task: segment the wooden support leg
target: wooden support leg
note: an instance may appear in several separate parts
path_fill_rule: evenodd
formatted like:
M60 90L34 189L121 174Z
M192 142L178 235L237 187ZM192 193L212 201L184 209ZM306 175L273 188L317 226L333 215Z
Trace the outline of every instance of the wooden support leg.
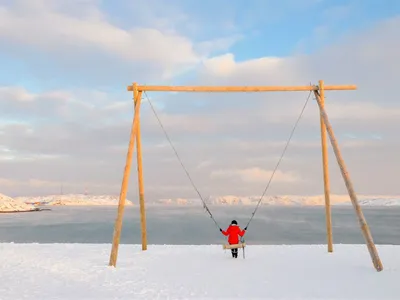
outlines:
M325 203L326 226L327 232L327 240L328 252L333 252L332 231L331 213L330 196L329 172L328 165L328 155L327 136L326 127L322 116L320 116L321 138L322 154L323 176L324 187ZM324 109L324 81L320 79L319 85L321 105Z
M146 221L146 215L145 211L144 192L143 174L142 161L141 139L140 124L140 115L138 115L138 120L136 137L137 155L137 166L138 174L139 196L140 209L141 223L141 231L142 251L147 250L147 244ZM141 97L141 93L136 92L134 97L135 101L135 108L136 106L136 102L139 101L138 97Z
M120 239L122 227L123 216L128 185L131 165L132 159L132 153L134 146L139 120L139 115L141 100L141 92L139 92L140 96L138 94L138 100L135 105L135 111L132 125L128 150L126 159L126 163L124 171L120 194L118 208L117 217L115 223L112 247L110 257L109 265L115 267L117 259L118 254L118 250ZM134 84L134 90L138 91L137 90L137 86L138 85Z
M383 270L383 266L374 243L373 239L366 221L360 206L351 181L347 168L343 159L340 152L338 144L335 137L326 112L322 104L321 98L318 92L314 91L320 110L320 113L324 121L335 155L341 171L342 176L345 182L352 204L354 208L367 246L373 263L375 268L378 272Z

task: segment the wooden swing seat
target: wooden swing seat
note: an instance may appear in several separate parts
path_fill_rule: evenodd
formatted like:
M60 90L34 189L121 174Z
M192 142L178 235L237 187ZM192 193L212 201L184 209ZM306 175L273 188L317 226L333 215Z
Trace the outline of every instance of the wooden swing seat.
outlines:
M223 247L224 250L227 249L244 248L246 245L246 243L241 243L237 244L224 244Z

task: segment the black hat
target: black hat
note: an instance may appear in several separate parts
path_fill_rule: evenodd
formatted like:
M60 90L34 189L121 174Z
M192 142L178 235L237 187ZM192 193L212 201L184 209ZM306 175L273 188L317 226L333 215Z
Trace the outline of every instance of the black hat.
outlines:
M231 224L236 224L237 226L237 221L236 220L232 220Z

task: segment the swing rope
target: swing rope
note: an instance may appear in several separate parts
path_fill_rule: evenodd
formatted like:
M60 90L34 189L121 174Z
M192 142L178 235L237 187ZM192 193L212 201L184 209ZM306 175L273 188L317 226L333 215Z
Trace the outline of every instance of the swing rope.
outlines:
M261 202L271 183L276 171L278 168L285 154L291 140L299 122L301 118L302 117L311 95L312 91L311 90L304 104L300 114L294 125L283 151L271 175L267 185L262 195L259 200L255 209L252 214L252 216L245 227L246 231L255 214L258 209Z
M207 211L210 216L210 217L214 222L216 226L220 229L220 227L214 218L212 214L202 196L198 189L194 183L189 173L185 167L178 153L164 127L157 113L152 104L152 103L147 95L146 91L144 91L144 93L149 103L152 110L158 121L158 122L162 129L174 152L177 158L185 172L191 183L193 187L199 196L201 200L203 203L203 208Z
M185 167L179 155L163 125L152 103L147 95L146 91L144 91L147 101L148 101L153 112L168 141L181 165L195 190L203 203L203 207L208 213L215 224L219 229L221 229L211 212L198 189L194 183L189 173ZM271 175L267 185L262 195L259 200L255 209L253 212L251 217L244 229L247 230L248 227L260 205L262 200L268 189L271 183L276 171L278 168L285 154L291 140L301 118L302 117L311 95L312 91L311 90L307 98L299 116L297 119L288 139L283 151L276 165L274 170Z

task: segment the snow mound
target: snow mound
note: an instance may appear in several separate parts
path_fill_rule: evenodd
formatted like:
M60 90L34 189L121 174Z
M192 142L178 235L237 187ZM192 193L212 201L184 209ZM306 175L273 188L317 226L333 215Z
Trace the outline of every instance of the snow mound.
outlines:
M14 199L5 195L1 194L0 195L0 212L17 212L32 211L36 210L35 206L28 204L27 204L20 200Z
M104 206L111 205L118 205L119 200L119 196L105 195L95 195L73 194L68 194L64 195L51 195L35 197L25 196L27 197L16 197L16 199L28 204L42 205L63 206L69 205L72 206L81 206L100 205ZM128 206L134 204L129 200L127 198L124 204Z

